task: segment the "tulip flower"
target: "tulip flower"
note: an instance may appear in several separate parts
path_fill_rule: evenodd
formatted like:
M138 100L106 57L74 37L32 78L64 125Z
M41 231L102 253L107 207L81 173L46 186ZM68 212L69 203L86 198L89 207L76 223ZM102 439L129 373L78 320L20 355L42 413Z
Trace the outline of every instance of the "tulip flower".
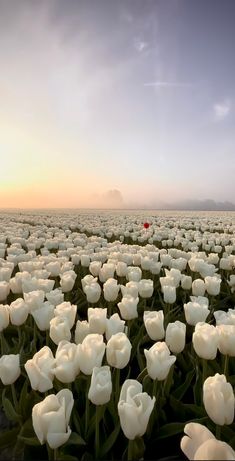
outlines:
M32 412L32 421L34 430L41 444L47 442L52 449L55 449L64 444L69 439L71 432L69 425L69 421L74 402L73 395L71 391L67 389L62 389L62 390L55 395L55 394L48 395L45 399L34 406Z
M123 369L129 362L131 353L132 346L128 338L125 333L120 332L111 336L107 343L106 350L106 354L107 360L109 365L119 369Z
M2 355L0 359L0 378L3 384L6 385L12 384L17 380L21 373L20 368L20 358L19 354L10 354L6 355Z
M165 335L164 324L164 317L163 310L159 310L161 311L144 311L143 318L145 326L147 333L151 339L155 341L159 341L163 339Z
M221 426L226 424L230 424L233 422L234 418L235 398L231 384L226 381L225 375L221 375L217 373L213 376L209 376L204 382L203 387L203 402L208 416L212 419L214 423Z
M195 330L193 334L192 339L194 349L198 356L204 359L211 360L215 359L217 352L218 345L219 341L219 337L217 329L212 325L203 322L199 322L195 327Z
M105 345L103 341L103 336L98 334L88 334L83 341L82 344L78 344L78 353L80 369L83 373L87 375L91 375L94 367L100 367L102 363L103 358L105 351Z
M65 340L59 342L56 353L55 358L55 366L54 373L57 379L63 383L70 383L74 381L79 372L79 368L78 351L76 344L70 342Z
M88 398L93 404L98 405L103 405L109 402L112 390L112 384L110 366L102 366L100 367L94 367L92 372L90 388L89 387Z
M175 354L182 352L185 346L186 334L186 326L183 322L177 321L174 322L167 325L166 332L165 341L171 352Z
M104 334L104 333L106 329L106 325L107 309L101 308L88 308L88 314L89 332L92 333Z
M175 356L171 355L167 345L165 342L157 342L148 350L144 348L144 352L146 359L146 365L149 376L154 380L165 380L169 372L171 367L176 360Z
M131 379L127 379L122 386L119 400L118 405L118 412L120 420L121 427L125 435L129 440L133 440L137 437L141 437L146 431L150 416L153 410L155 402L155 397L151 398L146 392L142 392L142 385L138 381Z
M125 320L130 320L138 317L137 306L138 306L139 298L135 298L130 295L124 295L121 301L117 304L121 314L121 317Z
M37 352L33 357L26 362L24 366L30 381L32 389L37 390L40 392L45 392L53 387L54 371L55 365L55 361L54 357L50 348L45 346Z

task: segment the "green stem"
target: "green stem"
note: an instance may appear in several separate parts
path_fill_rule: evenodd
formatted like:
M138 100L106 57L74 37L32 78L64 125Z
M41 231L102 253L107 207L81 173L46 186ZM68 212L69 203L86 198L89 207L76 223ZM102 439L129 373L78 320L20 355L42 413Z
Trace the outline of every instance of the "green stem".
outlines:
M206 359L202 359L202 365L203 369L202 378L203 383L202 383L203 385L207 377L207 361Z
M18 407L19 407L17 398L16 393L15 387L14 383L12 384L11 385L12 398L13 400L14 406L16 410L17 411L18 411Z
M114 391L115 400L117 401L119 400L120 390L120 369L116 368L114 374L115 372L115 393Z
M224 357L224 374L227 379L228 376L228 371L229 361L229 357L230 356L226 355Z
M85 437L87 436L89 423L89 402L88 395L90 384L90 379L88 379L87 384L86 398L85 409Z
M129 440L128 443L128 461L132 461L134 459L133 454L134 454L133 452L134 440Z
M4 339L3 332L0 333L1 348L1 355L4 355L5 351L4 343Z
M51 449L48 444L45 445L47 445L48 461L54 461L55 457L54 459L54 450Z
M100 420L99 416L100 410L100 406L96 406L95 424L95 458L96 460L99 459L99 454L100 446L99 442L100 438L99 431L99 424Z
M221 426L217 424L216 427L216 439L219 440L220 440L221 436Z
M141 382L143 379L147 374L147 368L144 368L141 373L140 373L136 379L136 380Z

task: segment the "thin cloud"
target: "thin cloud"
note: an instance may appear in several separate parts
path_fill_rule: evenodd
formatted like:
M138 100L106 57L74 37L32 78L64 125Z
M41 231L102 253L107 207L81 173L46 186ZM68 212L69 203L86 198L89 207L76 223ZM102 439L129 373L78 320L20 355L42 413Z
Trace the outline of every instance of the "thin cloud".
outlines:
M191 87L193 86L192 83L186 82L178 82L160 81L155 81L153 82L147 82L143 84L146 87L158 87L162 88L180 87Z
M224 100L223 102L214 104L213 106L214 116L216 121L221 121L225 119L229 114L231 110L231 104L229 100Z
M134 44L135 49L140 53L147 49L149 44L146 41L138 39L135 39Z

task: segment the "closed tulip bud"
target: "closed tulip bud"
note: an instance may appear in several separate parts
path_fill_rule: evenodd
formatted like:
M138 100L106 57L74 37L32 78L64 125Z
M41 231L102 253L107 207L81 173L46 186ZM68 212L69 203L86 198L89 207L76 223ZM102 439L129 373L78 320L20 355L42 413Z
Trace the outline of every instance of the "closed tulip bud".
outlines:
M193 277L189 276L182 274L181 277L181 285L183 290L191 290L192 286L192 278Z
M171 352L175 354L182 352L185 346L186 334L186 325L183 323L179 321L175 321L174 323L169 323L168 326L167 324L165 341Z
M115 264L109 263L104 263L102 267L99 272L99 279L102 283L106 282L109 278L113 278L114 277L115 269Z
M84 255L81 255L81 266L84 267L89 267L90 263L90 256L86 254L82 254Z
M111 336L115 334L120 332L124 332L125 324L125 320L121 320L121 319L117 313L115 313L108 319L106 319L106 324L105 335L107 342L111 337Z
M201 279L197 279L192 282L192 292L194 296L204 296L206 287L204 281Z
M96 283L98 279L94 277L90 274L87 275L81 279L81 282L83 291L85 291L85 287L88 285L93 284L91 283Z
M160 274L161 269L162 267L162 263L157 261L152 261L150 269L151 274L157 275L155 274Z
M173 278L174 282L173 286L178 287L180 283L182 274L181 275L181 271L175 268L171 268L170 270L165 269L166 277L168 277Z
M50 322L50 331L49 333L50 337L55 344L58 345L60 341L65 340L70 341L71 337L70 325L69 324L67 318L58 316L55 316Z
M221 426L226 424L230 424L234 421L234 416L235 400L232 385L226 381L225 375L221 375L217 373L215 375L210 377L206 379L203 385L203 402L207 413L210 418L216 424Z
M61 275L60 283L63 294L64 293L70 292L73 288L75 283L75 277L71 274L72 273L66 272Z
M78 353L77 345L68 341L62 340L64 341L59 342L56 353L55 358L55 366L54 373L57 379L63 383L71 383L74 381L80 370L79 368Z
M161 311L145 311L143 315L143 318L145 326L147 333L152 340L157 341L161 340L163 339L165 335L164 324L164 317L163 310L159 310Z
M202 297L198 296L200 297L190 297L191 301L186 304L184 304L184 310L186 321L189 325L195 326L197 323L201 322L205 322L205 321L208 316L210 312L208 305L209 303L208 298Z
M126 263L121 261L119 261L116 266L116 273L118 277L126 277L128 271L128 267Z
M141 279L142 275L142 271L139 267L135 267L132 266L128 267L127 276L128 281L139 282Z
M51 277L55 277L59 276L61 268L61 265L59 261L52 261L47 264L46 263L45 269L50 272Z
M235 453L229 445L224 442L218 441L212 433L206 427L201 424L192 422L185 425L184 431L186 435L181 440L181 449L186 456L190 460L200 461L205 460L235 460Z
M34 406L32 412L32 421L34 430L42 446L46 441L51 449L55 449L64 444L69 439L71 432L69 425L69 421L74 402L73 395L71 391L67 389L63 389L56 394L50 394L45 399Z
M90 333L90 329L89 324L87 320L82 321L78 320L76 324L75 335L75 340L76 344L78 344L82 343L85 337Z
M98 334L88 334L83 341L82 344L78 344L78 354L79 358L80 370L86 375L91 375L94 367L100 367L102 363L103 358L105 351L105 345L103 340L103 336Z
M146 392L142 392L143 387L138 381L131 379L127 379L122 386L119 400L118 405L118 412L120 420L121 427L125 435L129 440L133 440L137 437L141 437L146 432L149 419L154 407L155 401L155 397L151 398Z
M0 332L2 332L9 324L9 306L7 305L0 304Z
M141 257L141 268L144 270L150 270L152 262L152 260L147 256L143 256L145 257Z
M87 301L89 303L95 303L99 301L101 295L101 291L102 291L100 286L99 283L95 282L85 286L84 291L86 295Z
M0 281L0 302L6 300L7 297L10 292L10 286L8 282L4 281Z
M206 290L209 295L217 296L220 292L220 289L221 279L215 276L212 277L208 276L206 277L205 278L205 286Z
M112 389L111 371L109 366L103 366L99 367L94 367L92 372L90 388L89 387L88 398L93 404L98 405L103 405L109 402L110 400Z
M45 392L53 387L54 371L55 365L55 361L54 357L50 348L45 346L37 352L33 357L33 358L27 361L24 366L30 381L32 389L37 390L40 392Z
M148 374L154 381L156 379L160 381L165 380L168 375L170 369L177 357L170 355L170 351L167 346L165 342L157 342L148 350L144 349L144 353L146 358L147 364L146 363Z
M138 317L137 307L139 300L139 298L133 298L133 297L129 295L125 295L124 297L123 295L122 301L117 304L120 311L121 317L125 320L130 320Z
M193 332L192 340L194 349L198 356L204 359L211 360L215 359L217 352L219 337L217 329L212 325L202 322L196 323L194 334Z
M55 311L54 305L51 304L47 301L42 304L40 308L33 311L32 311L31 315L32 315L37 326L41 331L45 331L50 329L50 322L54 316L54 309Z
M19 354L11 354L7 355L3 355L0 359L0 378L3 384L6 385L12 384L17 380L21 373L20 368L20 358Z
M164 302L168 304L173 304L176 300L176 290L175 286L163 286L162 290L163 292L163 294Z
M138 296L139 291L138 288L139 283L138 282L130 281L124 286L125 285L121 285L121 291L123 296L129 295L135 298L139 297Z
M14 325L19 326L23 324L26 320L28 316L29 312L29 310L28 306L22 298L18 298L10 304L9 309L10 320L13 326Z
M139 295L143 298L150 298L153 294L154 288L153 284L153 280L147 279L142 279L141 281L140 279L138 290L139 288Z
M28 293L24 293L24 299L29 308L29 312L31 312L40 308L44 301L45 295L44 291L42 290L35 290Z
M221 353L228 356L235 357L235 325L218 325L220 326L216 326L216 328L219 334L219 342L218 347Z
M104 333L106 329L106 325L107 309L101 308L88 308L88 315L89 329L90 333L104 334Z
M47 293L46 292L46 297L50 304L54 304L52 305L56 306L64 302L64 295L61 290L62 289L57 288L53 290Z
M120 287L121 286L117 284L117 280L112 278L110 278L103 284L104 297L106 301L111 302L115 301L117 299Z
M123 369L129 362L130 358L131 350L132 347L130 342L125 333L120 332L115 334L111 336L107 343L106 350L106 354L107 360L109 365L119 369Z
M70 330L73 326L75 321L77 310L77 305L73 305L69 302L64 302L58 305L57 305L54 311L54 313L55 317L59 317L64 318L67 320Z
M99 272L102 266L102 262L100 261L92 261L89 266L89 270L92 275L92 276L97 277L99 276Z

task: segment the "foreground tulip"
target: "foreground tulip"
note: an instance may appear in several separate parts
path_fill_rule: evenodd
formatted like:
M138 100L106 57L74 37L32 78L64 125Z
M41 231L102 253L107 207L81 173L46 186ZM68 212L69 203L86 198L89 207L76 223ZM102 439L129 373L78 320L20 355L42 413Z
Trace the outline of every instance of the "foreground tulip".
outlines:
M104 284L103 287L104 297L106 301L111 302L115 301L118 296L120 286L117 282L117 280L113 278L109 278Z
M181 440L181 449L186 456L190 460L196 461L209 460L235 460L235 453L229 445L216 439L214 435L204 426L198 423L191 422L185 425L184 431L186 435Z
M213 376L211 376L206 379L203 385L203 402L208 416L212 419L214 423L221 426L225 424L231 424L234 419L234 414L235 400L232 385L226 381L225 375L221 375L217 373Z
M33 428L41 444L47 442L52 449L55 449L64 444L69 439L71 432L69 425L69 421L74 402L73 395L71 391L67 389L63 389L55 395L55 394L48 395L45 399L33 407L32 414Z
M92 333L104 334L104 333L106 329L106 325L107 309L105 308L88 308L88 314L89 332Z
M77 345L68 341L64 340L59 342L56 353L55 358L55 366L54 373L57 379L63 383L70 383L74 381L79 372L79 368L78 353Z
M204 296L206 288L205 285L204 281L201 279L197 279L192 282L192 294L195 296Z
M106 324L105 335L107 342L111 337L111 336L115 334L120 332L124 332L125 326L125 321L121 319L117 313L115 313L108 319L106 319Z
M3 384L6 385L12 384L17 380L21 373L20 368L20 358L19 354L11 354L7 355L3 355L0 359L0 378Z
M98 405L103 405L109 402L112 390L112 384L110 366L103 366L101 367L94 367L91 378L91 382L88 394L88 398L93 404Z
M177 321L174 322L167 325L166 332L165 341L171 352L175 354L182 352L185 346L186 334L186 326L183 322Z
M55 361L54 357L50 348L45 346L37 352L33 357L33 358L27 361L24 366L30 381L32 389L37 390L40 392L45 392L53 387L54 371L55 365Z
M193 346L195 351L198 356L204 359L211 360L215 359L217 352L218 345L219 341L219 337L217 329L212 325L203 322L199 322L196 326L192 338Z
M24 298L18 298L10 304L9 308L10 320L13 326L14 325L19 326L23 324L26 320L28 316L29 312L29 310L28 306L23 299Z
M129 440L133 440L137 437L141 437L146 431L150 416L154 407L155 401L155 397L151 398L146 392L142 392L142 385L138 381L131 379L127 379L124 383L122 387L118 404L118 412L120 420L121 427L125 435Z
M148 350L144 349L144 353L146 358L147 363L146 365L149 376L154 380L165 380L169 372L171 367L176 360L176 356L170 355L170 351L167 346L165 342L157 342Z
M216 328L219 334L219 342L218 347L221 353L225 355L227 355L231 357L235 357L235 325L227 325L222 324L217 326L216 327Z
M135 298L130 295L124 295L121 301L117 304L120 311L121 317L125 320L130 320L138 317L137 306L138 306L139 298Z
M78 344L78 353L80 369L83 373L87 375L91 375L94 367L100 367L102 363L103 358L105 351L105 345L103 341L103 336L98 334L88 334L83 341L82 344Z
M165 335L164 324L164 317L163 310L159 310L161 311L144 311L144 313L143 318L146 330L150 338L155 341L159 341L163 339Z
M106 354L107 360L110 366L117 368L122 369L129 363L132 345L131 344L125 333L120 332L115 334L111 336L107 343L106 350Z

